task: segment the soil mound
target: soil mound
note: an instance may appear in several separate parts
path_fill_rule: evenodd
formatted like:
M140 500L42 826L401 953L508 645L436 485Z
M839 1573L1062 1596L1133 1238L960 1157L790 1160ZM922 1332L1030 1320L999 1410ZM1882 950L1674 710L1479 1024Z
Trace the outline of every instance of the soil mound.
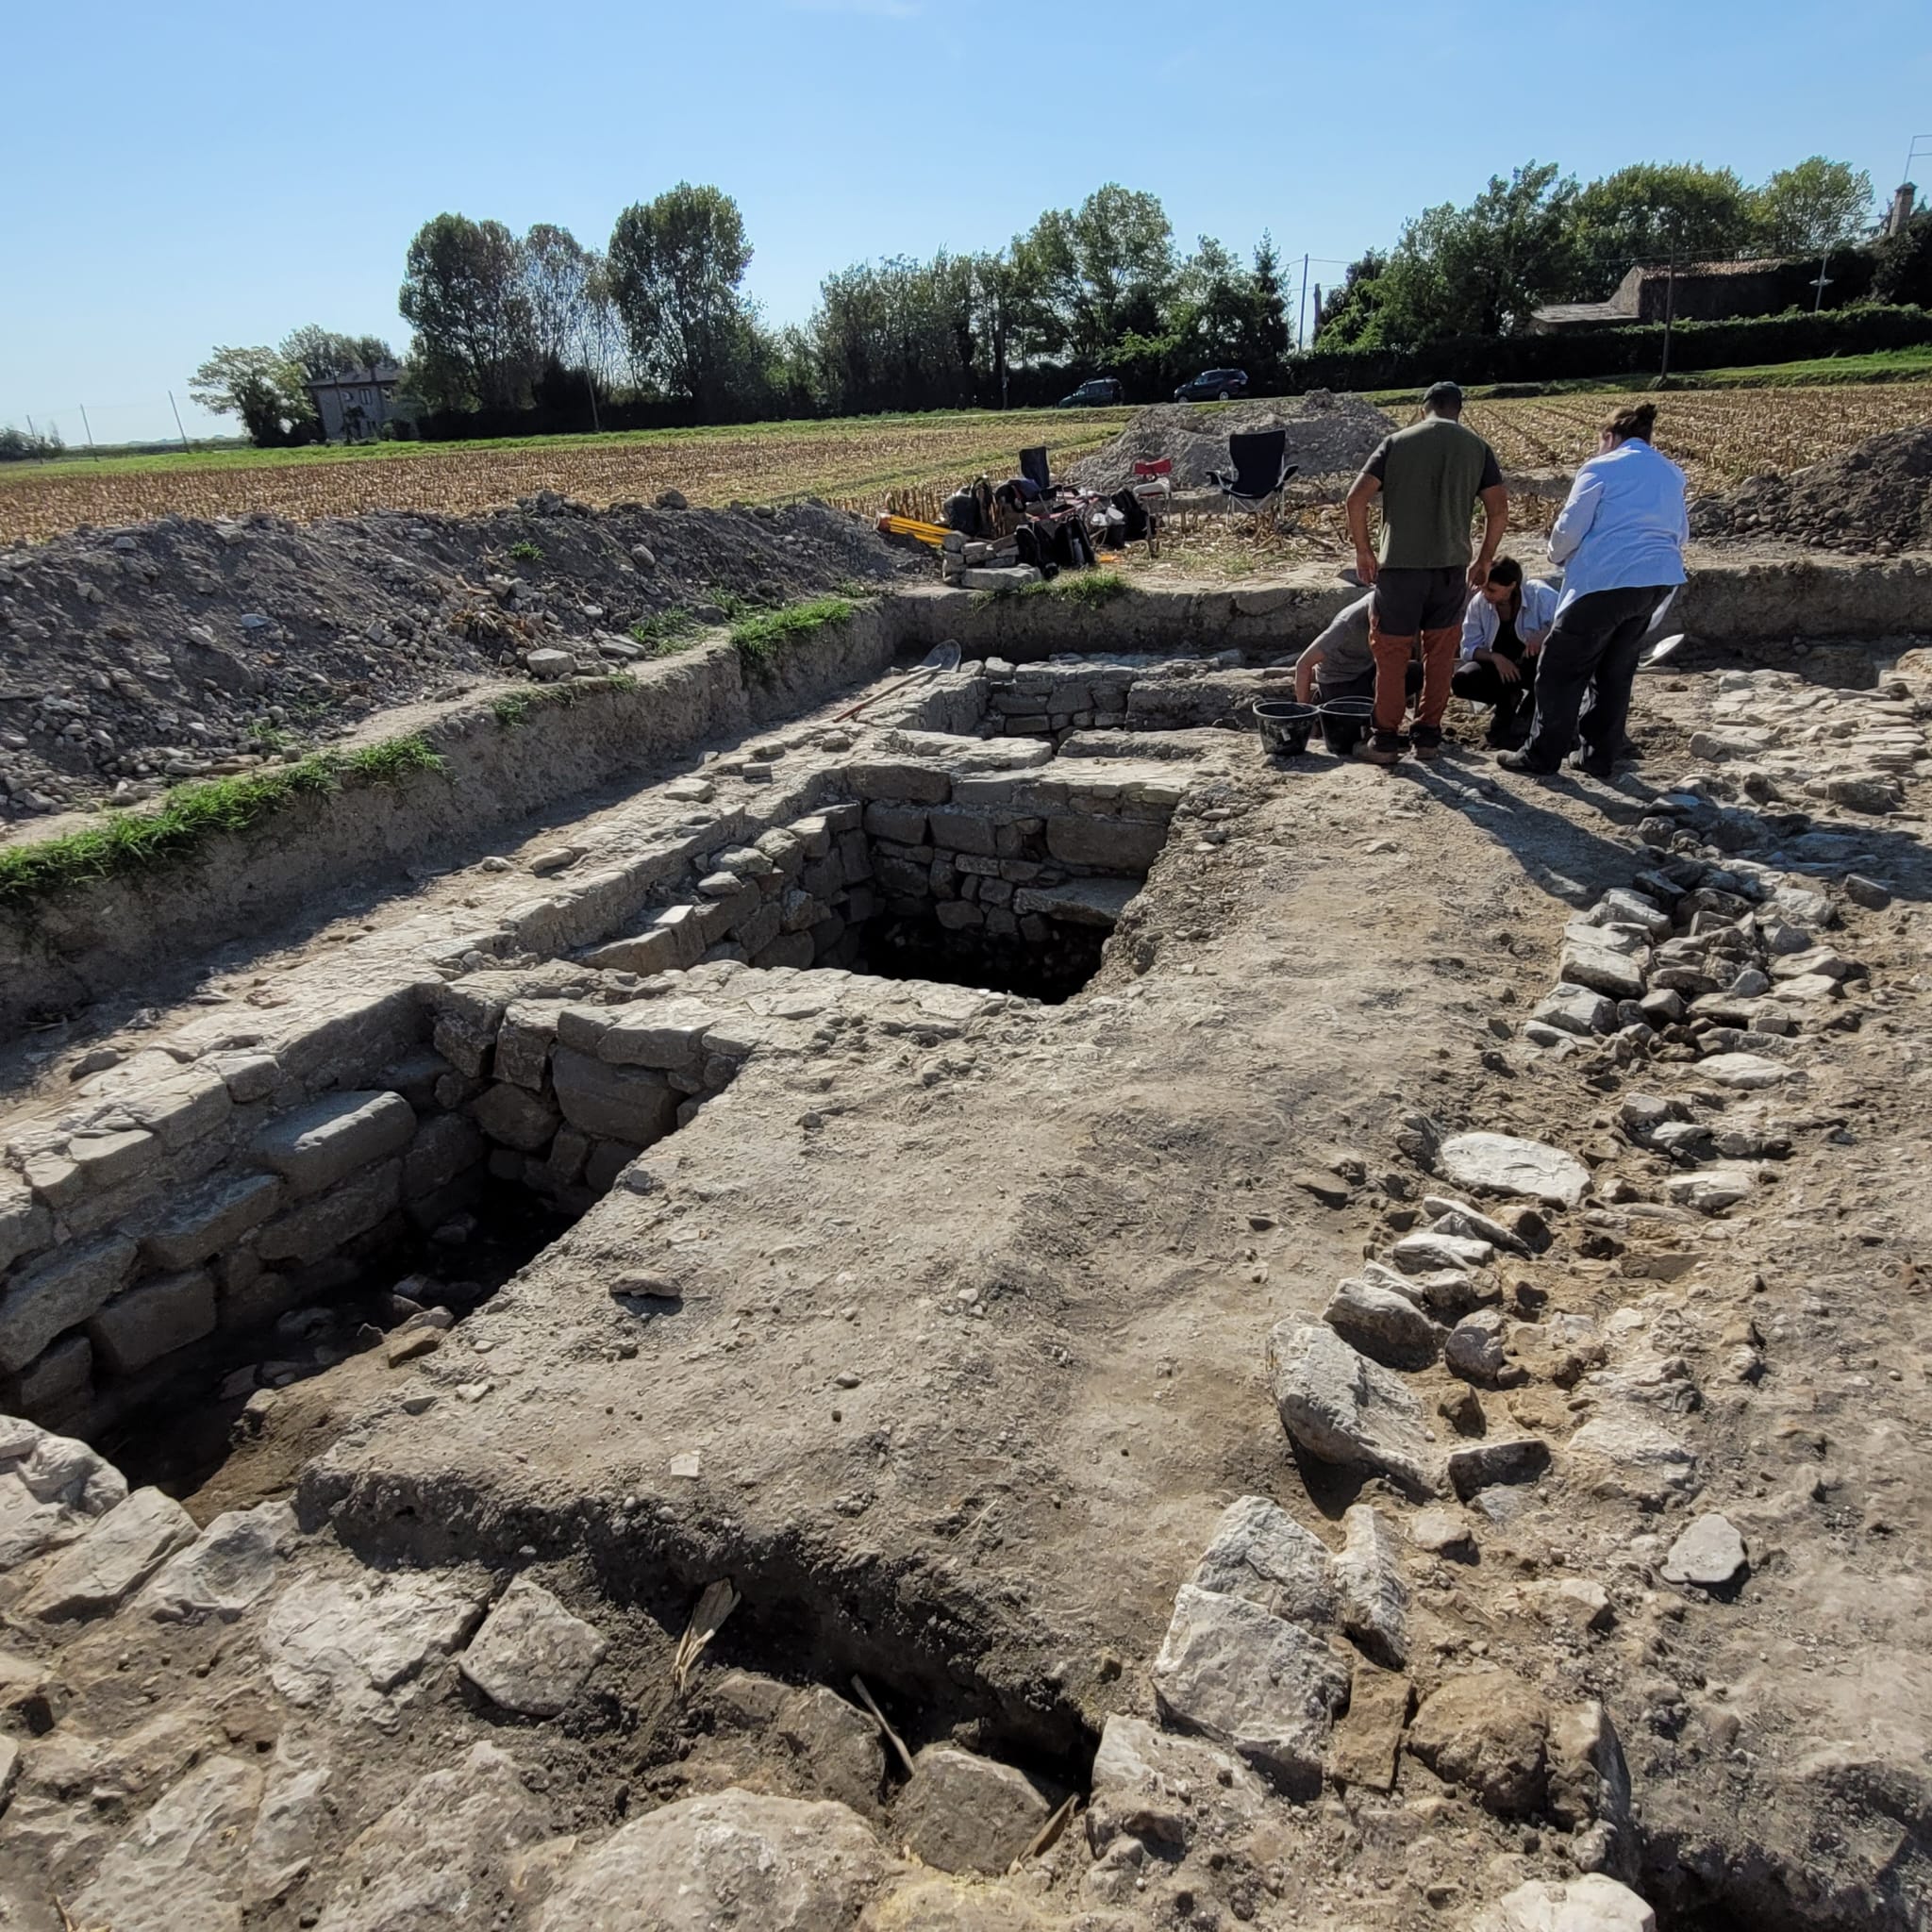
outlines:
M1209 470L1227 468L1229 435L1280 426L1288 431L1288 456L1305 476L1355 471L1397 425L1389 416L1355 396L1314 390L1302 396L1241 403L1208 409L1183 404L1158 405L1141 410L1118 438L1071 468L1073 477L1086 487L1111 492L1131 481L1135 460L1171 458L1175 489L1208 488Z
M1753 477L1728 494L1700 498L1691 508L1691 530L1698 537L1771 539L1831 550L1887 553L1932 549L1932 423L1874 436L1850 451L1787 475Z
M374 710L458 694L483 678L523 677L523 655L537 645L570 650L583 673L619 670L677 629L666 613L716 624L744 608L883 580L923 568L849 515L816 503L776 508L654 509L633 504L600 512L548 491L510 508L469 519L392 512L296 525L262 512L230 524L171 518L121 530L83 529L28 550L0 551L0 824L106 796L131 803L175 780L248 769L344 734Z

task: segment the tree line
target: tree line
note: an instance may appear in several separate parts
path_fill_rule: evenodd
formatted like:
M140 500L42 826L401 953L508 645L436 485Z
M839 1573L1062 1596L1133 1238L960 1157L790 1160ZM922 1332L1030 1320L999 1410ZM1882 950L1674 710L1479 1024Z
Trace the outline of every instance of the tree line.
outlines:
M1265 232L1245 259L1208 235L1184 252L1158 196L1108 183L1074 208L1046 210L1002 250L862 262L828 275L804 325L772 327L742 288L754 253L739 206L717 186L684 183L622 210L601 250L547 223L518 235L502 222L443 212L423 225L408 244L397 308L412 331L403 385L408 409L455 425L532 409L576 427L614 406L626 422L654 408L667 420L706 422L1047 402L1085 375L1114 375L1133 398L1158 397L1202 366L1242 366L1261 392L1291 385L1294 333L1282 260ZM1582 185L1536 161L1491 180L1469 205L1431 207L1407 223L1392 248L1364 253L1318 309L1317 351L1409 351L1463 339L1520 335L1543 303L1605 297L1633 262L1820 254L1850 244L1870 225L1872 183L1846 164L1813 157L1748 188L1733 171L1687 163L1640 163ZM319 434L306 383L395 358L387 341L306 326L274 348L219 349L195 375L192 392L205 407L236 415L257 442L301 441ZM1926 253L1922 215L1916 252L1890 244L1893 289L1853 276L1844 287L1891 301L1923 301Z
M1581 186L1553 164L1531 161L1491 180L1468 206L1438 205L1408 220L1391 249L1368 252L1349 266L1342 287L1322 307L1318 349L1411 349L1456 337L1502 336L1523 332L1537 308L1551 303L1605 299L1632 265L1827 255L1860 239L1870 226L1874 192L1870 177L1845 163L1813 156L1751 188L1732 170L1688 163L1638 163Z

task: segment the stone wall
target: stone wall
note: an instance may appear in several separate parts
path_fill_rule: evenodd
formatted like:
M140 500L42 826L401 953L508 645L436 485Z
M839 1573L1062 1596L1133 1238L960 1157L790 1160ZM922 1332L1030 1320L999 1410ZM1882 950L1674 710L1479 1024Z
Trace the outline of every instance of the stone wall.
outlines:
M635 1156L690 1118L789 1015L768 1002L803 968L841 970L860 959L873 920L922 921L963 942L1042 950L1109 930L1157 856L1190 780L1175 769L1094 759L1056 761L1047 746L889 729L823 736L783 787L771 780L783 746L734 761L741 778L758 769L769 798L763 815L712 805L713 779L675 781L647 804L684 822L485 932L445 932L391 967L341 974L306 999L298 983L262 988L262 1008L211 1008L119 1064L83 1074L61 1099L23 1109L0 1130L0 1407L73 1433L97 1434L192 1365L238 1356L291 1311L340 1297L366 1280L365 1263L463 1212L490 1181L525 1186L572 1213L606 1192ZM716 995L739 973L745 984L722 1007Z

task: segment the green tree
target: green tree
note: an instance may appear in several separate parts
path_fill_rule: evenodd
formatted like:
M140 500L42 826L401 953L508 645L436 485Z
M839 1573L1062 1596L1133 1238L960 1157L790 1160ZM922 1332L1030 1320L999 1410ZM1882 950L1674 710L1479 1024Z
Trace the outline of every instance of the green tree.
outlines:
M58 430L37 433L23 430L14 425L0 425L0 462L47 458L60 454L65 447Z
M517 239L504 225L444 212L424 225L410 242L398 308L414 331L411 387L433 408L513 406L525 398L537 360L534 321L523 278L523 253Z
M1408 223L1376 282L1377 321L1382 345L1410 348L1460 334L1496 336L1524 329L1535 308L1567 291L1576 276L1572 215L1578 189L1573 179L1559 176L1557 165L1532 162L1514 170L1509 177L1494 176L1467 208L1440 204Z
M1315 350L1325 351L1386 346L1382 329L1380 279L1388 265L1388 255L1371 250L1347 266L1341 287L1317 302Z
M1821 255L1857 239L1870 225L1874 192L1869 175L1845 163L1814 156L1771 175L1753 194L1753 212L1760 244L1774 254L1796 256Z
M301 365L272 348L262 347L218 347L190 378L190 394L198 405L213 413L238 416L249 437L258 446L270 447L311 440L316 421L313 404L304 385L306 378Z
M1171 225L1157 196L1109 183L1091 194L1077 209L1045 211L1026 237L1015 242L1012 258L1025 291L1026 326L1034 349L1048 356L1067 356L1085 366L1104 364L1111 348L1128 334L1154 335L1161 330L1177 275Z
M310 325L293 330L281 343L278 354L286 360L300 366L307 380L321 380L397 361L395 354L386 340L378 336L344 334Z
M1753 246L1755 219L1752 195L1735 172L1686 162L1645 162L1629 165L1586 185L1574 198L1573 239L1577 257L1575 279L1570 292L1582 300L1606 297L1630 267L1675 257L1679 261L1734 258Z
M608 257L611 292L640 374L668 394L691 400L706 417L723 407L752 358L754 318L739 289L753 254L737 203L715 187L681 183L649 203L630 205L616 219Z
M1922 211L1914 216L1902 231L1887 239L1879 246L1871 294L1875 303L1910 304L1932 308L1932 211Z

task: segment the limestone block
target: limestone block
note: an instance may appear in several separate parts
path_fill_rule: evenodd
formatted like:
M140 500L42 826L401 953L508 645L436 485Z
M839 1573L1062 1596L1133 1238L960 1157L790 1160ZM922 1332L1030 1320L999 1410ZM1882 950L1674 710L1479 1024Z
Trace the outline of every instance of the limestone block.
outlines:
M1242 1756L1291 1790L1308 1790L1318 1784L1333 1716L1347 1693L1347 1675L1323 1639L1243 1598L1212 1592L1183 1584L1152 1673L1158 1705L1166 1720Z
M179 1505L157 1489L136 1491L96 1521L85 1535L57 1557L38 1580L21 1607L25 1615L45 1621L66 1621L112 1611L168 1557L196 1540L196 1526Z
M1357 1503L1343 1513L1344 1549L1332 1560L1341 1624L1346 1634L1370 1657L1392 1669L1400 1669L1407 1660L1406 1621L1409 1596L1396 1539L1390 1526L1371 1505Z
M1325 1462L1380 1470L1417 1490L1433 1494L1441 1490L1441 1459L1424 1420L1421 1403L1399 1378L1366 1358L1326 1326L1283 1322L1269 1337L1268 1363L1273 1395L1285 1429L1305 1450Z
M877 1815L885 1771L884 1746L874 1720L824 1685L807 1685L784 1700L773 1723L774 1735L791 1750L818 1790L869 1818Z
M74 1135L67 1145L67 1157L77 1166L90 1188L109 1188L133 1179L148 1169L163 1151L158 1136L142 1128L130 1131Z
M1393 1790L1403 1732L1407 1720L1412 1693L1407 1678L1366 1661L1357 1661L1354 1668L1347 1711L1335 1727L1326 1769L1330 1777L1342 1786L1354 1785L1386 1793Z
M1056 887L1027 886L1016 892L1012 908L1018 916L1032 915L1091 926L1112 927L1140 889L1139 879L1091 877L1069 880Z
M1604 1874L1591 1874L1558 1882L1532 1880L1517 1887L1473 1923L1470 1932L1657 1932L1657 1916L1640 1895Z
M1389 1367L1417 1367L1433 1360L1441 1344L1442 1331L1409 1296L1381 1283L1350 1277L1341 1282L1324 1311L1323 1320L1356 1349Z
M1223 1512L1213 1538L1189 1580L1199 1590L1245 1598L1282 1618L1308 1624L1327 1624L1335 1615L1338 1599L1327 1545L1267 1498L1251 1495L1239 1498Z
M114 1235L81 1246L63 1248L13 1278L0 1294L0 1373L19 1373L58 1336L92 1317L122 1288L136 1259L136 1243L125 1236Z
M1091 1802L1086 1823L1090 1846L1097 1856L1123 1834L1149 1842L1185 1848L1205 1827L1257 1821L1268 1801L1266 1788L1240 1758L1201 1740L1162 1732L1142 1720L1116 1712L1107 1717L1092 1767Z
M1579 1427L1569 1440L1568 1451L1581 1465L1580 1473L1597 1494L1657 1504L1693 1486L1696 1480L1696 1457L1678 1439L1629 1404L1605 1409Z
M526 1153L534 1153L547 1145L561 1119L557 1106L522 1087L498 1081L490 1085L475 1103L473 1113L477 1125L491 1141Z
M488 1148L475 1123L458 1114L443 1114L424 1120L403 1160L403 1188L406 1198L413 1201L446 1186L457 1176L484 1158Z
M927 813L911 806L874 802L866 806L862 822L864 830L873 837L910 846L923 845L927 840Z
M53 1238L52 1213L34 1200L29 1190L0 1170L0 1269L5 1269L23 1256L32 1254L48 1245Z
M608 1649L608 1642L592 1625L572 1615L553 1594L528 1577L519 1576L508 1588L458 1663L462 1675L499 1707L527 1716L555 1717L568 1706Z
M18 1374L0 1383L0 1407L43 1424L62 1421L84 1406L90 1394L92 1371L92 1347L85 1332L74 1332L54 1341Z
M559 1002L514 1001L507 1008L497 1035L491 1069L495 1078L533 1091L541 1091L544 1082L549 1050L557 1036L558 1017L563 1007Z
M167 1150L175 1151L220 1126L234 1108L225 1080L210 1067L184 1066L169 1077L139 1091L117 1096L119 1107L136 1122L154 1132Z
M1590 1188L1590 1170L1576 1158L1544 1143L1501 1134L1478 1132L1454 1136L1442 1142L1439 1157L1443 1174L1457 1185L1547 1201L1567 1208L1576 1206Z
M137 1607L157 1621L196 1623L211 1618L233 1623L266 1592L278 1574L278 1565L297 1534L293 1508L278 1499L246 1510L217 1514L194 1542L167 1559L139 1597Z
M216 1300L212 1277L206 1269L195 1269L144 1281L108 1303L90 1322L88 1330L98 1363L110 1374L127 1376L167 1354L212 1333L216 1323Z
M847 763L842 773L845 787L859 799L899 801L913 805L936 806L949 803L953 786L949 773L933 765L900 759L879 758ZM841 853L846 849L841 839Z
M1168 840L1168 822L1079 815L1051 817L1046 824L1046 844L1053 857L1061 861L1142 874L1153 865Z
M256 1240L256 1249L264 1261L305 1265L319 1260L374 1226L397 1207L400 1200L402 1163L392 1158L366 1169L330 1192L317 1196L264 1225Z
M171 1271L191 1268L238 1242L248 1231L274 1213L284 1198L284 1184L275 1175L262 1174L225 1174L176 1198L160 1224L142 1239L143 1257L157 1268Z
M1024 1850L1050 1814L1054 1799L1016 1768L947 1744L933 1744L917 1753L911 1776L893 1807L892 1833L927 1864L951 1873L1002 1874Z
M988 858L994 856L998 849L994 823L986 813L959 808L948 808L928 814L929 836L934 846L952 852Z
M1601 993L1587 987L1560 983L1532 1010L1531 1021L1579 1037L1611 1032L1615 1027L1617 1015L1614 1004Z
M643 1001L633 1007L617 1009L617 1015L596 1042L596 1058L607 1065L694 1072L703 1062L705 1034L722 1018L718 1011L692 999Z
M536 1932L584 1932L591 1926L651 1928L651 1932L714 1932L734 1921L750 1932L850 1932L888 1867L878 1840L858 1816L844 1806L760 1795L733 1787L716 1794L682 1799L633 1819L569 1867L535 1919Z
M311 1195L334 1185L356 1170L399 1151L415 1135L415 1112L401 1095L391 1091L361 1091L329 1094L274 1122L256 1140L254 1153L259 1163L285 1176L296 1196Z
M0 1573L74 1539L125 1500L129 1491L122 1474L85 1443L52 1432L20 1417L0 1415Z
M553 1056L552 1075L558 1101L565 1119L588 1134L644 1147L661 1139L674 1128L679 1097L661 1074L643 1069L609 1065L596 1058L559 1045Z

